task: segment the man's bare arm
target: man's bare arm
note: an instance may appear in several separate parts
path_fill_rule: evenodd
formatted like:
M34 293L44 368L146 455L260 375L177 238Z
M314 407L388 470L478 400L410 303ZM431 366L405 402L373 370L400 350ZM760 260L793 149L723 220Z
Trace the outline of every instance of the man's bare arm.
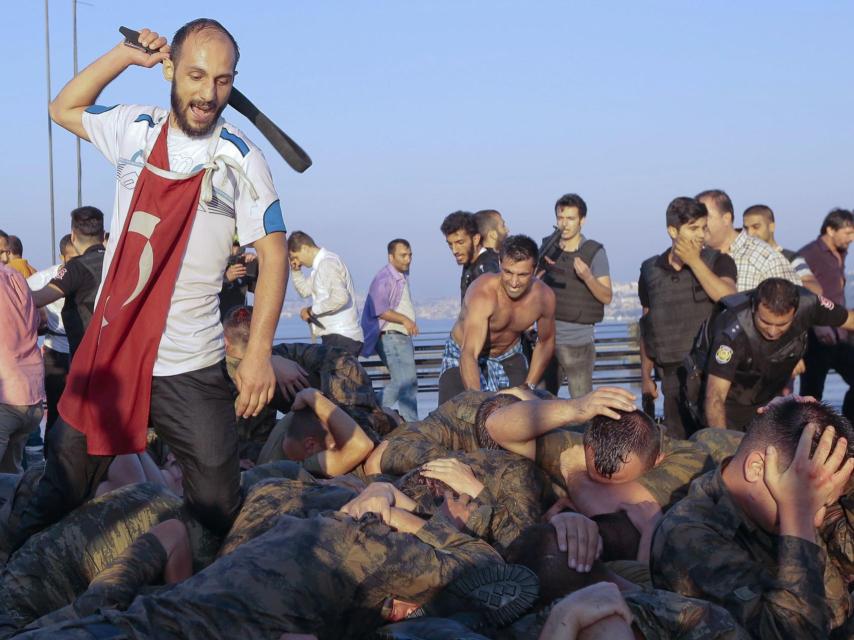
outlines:
M845 323L840 327L843 329L849 331L854 331L854 310L849 310L847 319Z
M533 351L530 366L526 379L526 383L537 384L542 378L546 369L554 354L555 342L555 298L552 291L544 287L543 295L545 308L537 323L538 341Z
M235 374L235 383L239 392L236 404L237 416L248 417L258 414L271 400L275 391L276 380L271 363L272 343L282 307L289 271L285 233L275 232L255 241L253 245L258 256L258 277L255 292L255 301L250 328L250 333L244 356Z
M737 293L736 283L730 278L717 276L708 266L703 260L699 258L688 266L706 293L712 301L717 302L720 298Z
M609 276L601 276L599 277L592 277L588 280L585 283L591 293L598 301L604 305L610 304L612 297L612 284Z
M49 283L41 289L32 292L32 296L36 307L39 308L43 307L65 296L64 292L56 286Z
M482 287L478 287L476 281L469 290L464 301L463 334L463 342L461 346L460 365L460 373L465 390L480 390L480 372L478 364L478 358L486 342L489 326L489 321L494 309L493 295Z
M802 281L802 285L809 290L815 294L819 296L823 295L823 289L822 287L814 275L810 273L809 275L801 274Z
M731 386L731 382L715 375L709 374L707 378L707 384L704 409L706 424L709 427L726 429L727 424L725 406L726 399Z
M320 421L329 432L334 440L335 446L318 454L318 461L321 468L327 476L333 477L347 473L364 461L373 449L373 443L364 431L348 414L317 390L306 390L297 395L307 397L309 404Z
M67 83L49 106L50 117L56 123L84 140L90 140L81 122L84 110L94 104L102 90L128 67L134 65L150 68L169 57L169 47L165 38L147 29L140 30L139 43L147 47L158 50L155 54L148 54L120 43L84 69Z

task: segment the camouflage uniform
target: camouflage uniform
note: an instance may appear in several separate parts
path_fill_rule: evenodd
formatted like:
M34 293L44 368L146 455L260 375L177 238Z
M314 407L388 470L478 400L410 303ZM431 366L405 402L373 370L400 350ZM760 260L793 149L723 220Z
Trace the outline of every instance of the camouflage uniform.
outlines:
M726 429L716 428L707 428L695 431L688 440L705 448L709 453L715 467L719 465L727 458L734 455L740 443L744 436L743 432Z
M671 592L654 589L639 589L622 594L633 616L633 625L646 640L747 640L749 636L724 608L705 601L681 596ZM493 636L498 640L537 640L551 610L552 606L525 616L508 628L499 631Z
M4 637L35 619L69 603L87 588L91 580L106 568L140 536L156 524L172 518L179 518L188 525L196 568L200 568L211 561L219 542L186 515L180 499L163 487L148 483L123 487L84 504L59 522L29 539L10 559L0 575L0 637Z
M852 612L845 576L845 566L830 550L821 535L816 545L794 536L781 536L768 533L747 517L736 504L723 482L720 467L693 482L688 496L669 511L659 525L654 536L651 555L651 572L655 586L723 605L754 637L766 639L802 638L827 638L830 630L843 624ZM845 551L845 565L851 566L850 548Z
M339 512L307 518L280 515L265 534L250 540L197 575L155 594L136 598L126 611L103 610L97 615L23 634L21 638L86 638L86 627L103 634L114 631L130 638L239 638L266 640L286 632L313 633L321 640L363 638L383 623L381 613L385 600L392 595L414 602L424 602L468 568L502 562L497 553L486 543L456 531L442 516L435 516L415 534L395 532L370 513L357 521Z
M660 506L664 510L686 495L692 480L713 467L708 451L692 442L663 436L661 447L663 458L658 464L635 481L650 492ZM558 429L538 438L536 444L536 462L549 476L553 482L565 489L565 480L560 471L560 455L566 449L575 445L583 445L583 434L571 429Z
M455 458L470 466L475 477L483 483L484 488L474 500L477 508L467 522L467 528L475 535L490 542L502 555L509 544L513 542L525 528L539 522L543 509L544 478L530 460L507 451L482 449L470 453L452 452L445 457ZM397 484L400 489L418 502L422 509L430 509L432 503L427 487L421 486L421 491L413 491L409 476L405 476Z
M402 425L389 434L386 439L388 443L381 462L382 472L402 475L428 461L445 457L452 451L475 451L481 447L477 437L476 420L477 412L482 403L495 395L493 392L473 391L465 391L442 404L423 420Z

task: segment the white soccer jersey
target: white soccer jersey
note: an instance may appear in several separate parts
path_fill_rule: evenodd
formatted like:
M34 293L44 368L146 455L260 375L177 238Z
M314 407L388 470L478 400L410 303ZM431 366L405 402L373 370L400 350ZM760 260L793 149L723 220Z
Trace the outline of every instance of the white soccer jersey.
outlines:
M235 230L241 245L247 245L271 233L285 231L280 204L267 163L261 151L238 129L227 123L222 128L214 155L225 155L238 163L256 191L256 200L232 169L214 171L213 179L214 197L209 205L199 204L179 273L153 371L154 376L165 376L194 371L214 364L224 358L224 343L218 300ZM159 107L132 105L108 107L93 105L84 112L83 125L92 143L116 168L117 185L110 228L112 235L107 247L103 272L106 276L130 206L137 178L169 112ZM211 137L191 138L170 126L167 141L171 171L191 174L207 162Z

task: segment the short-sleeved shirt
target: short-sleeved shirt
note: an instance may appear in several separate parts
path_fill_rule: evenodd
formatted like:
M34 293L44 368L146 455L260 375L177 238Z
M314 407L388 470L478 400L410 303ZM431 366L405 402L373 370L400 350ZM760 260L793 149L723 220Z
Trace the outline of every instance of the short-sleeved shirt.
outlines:
M723 278L730 278L734 283L737 279L737 270L736 265L732 257L726 254L719 253L715 261L711 266L712 272L717 276ZM638 296L643 307L649 307L650 303L646 280L640 277L638 284ZM669 261L670 248L660 255L656 265L665 270L675 271Z
M741 370L746 371L753 367L752 363L761 361L779 350L786 341L795 337L813 326L841 326L847 321L848 311L844 308L821 296L817 304L811 305L812 313L796 313L792 326L783 337L776 341L763 340L751 345L745 331L730 332L725 330L717 332L713 339L712 346L708 360L707 373L731 382L735 379L736 373ZM801 288L800 295L815 296L810 292Z
M47 318L47 332L44 338L44 346L56 352L65 354L69 354L69 346L61 315L65 301L62 298L44 306ZM33 292L38 291L50 283L63 265L57 264L39 271L27 278L27 283Z
M101 254L102 261L105 248L101 243L88 247L82 256L78 256L68 261L64 266L60 267L50 284L61 290L65 300L62 310L62 319L68 341L69 351L72 357L82 340L88 323L92 316L94 308L87 308L81 313L80 305L86 300L94 300L96 294L101 282L101 270L96 268L98 260L93 260L94 254Z
M177 279L153 371L155 376L166 376L197 370L214 364L224 358L224 343L218 301L235 231L241 245L250 244L271 233L285 231L279 199L266 161L261 151L237 127L224 123L214 154L227 157L238 164L254 188L256 197L232 168L215 171L213 178L213 200L207 204L200 202ZM108 244L103 273L108 273L120 232L124 227L137 179L162 126L166 126L168 111L159 107L132 105L105 107L94 105L84 112L83 125L90 140L116 169L117 183L111 227L114 239ZM199 170L208 160L210 135L192 139L179 130L170 127L167 140L171 172L190 173Z
M582 324L555 320L555 326L556 330L555 337L556 344L572 346L583 346L594 342L594 324ZM609 262L605 248L601 247L592 257L590 267L592 275L597 278L610 276ZM586 238L582 234L579 246L585 242Z
M760 239L748 235L743 229L730 246L729 253L735 261L738 273L737 283L737 291L741 292L756 288L762 281L774 277L785 279L798 285L802 284L801 278L796 274L792 266L784 255Z

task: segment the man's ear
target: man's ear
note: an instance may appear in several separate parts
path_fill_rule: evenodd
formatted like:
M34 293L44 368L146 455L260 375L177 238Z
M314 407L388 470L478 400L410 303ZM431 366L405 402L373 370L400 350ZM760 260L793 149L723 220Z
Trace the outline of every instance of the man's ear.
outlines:
M764 482L764 470L765 460L763 455L757 451L753 451L745 458L742 471L745 480L750 483Z
M482 238L481 234L477 233L476 233L472 235L472 240L475 247L480 247L482 244Z
M667 228L667 232L670 238L674 240L677 238L678 234L678 229L672 225L668 225Z
M162 65L162 73L165 80L169 82L172 82L174 78L174 62L168 58L163 60Z

